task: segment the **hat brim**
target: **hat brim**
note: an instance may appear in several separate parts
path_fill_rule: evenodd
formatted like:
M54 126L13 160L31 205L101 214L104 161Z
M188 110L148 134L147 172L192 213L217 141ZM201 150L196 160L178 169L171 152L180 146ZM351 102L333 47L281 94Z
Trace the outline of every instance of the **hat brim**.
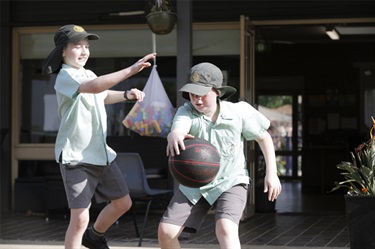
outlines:
M61 67L62 61L62 59L63 45L55 47L55 48L48 56L43 62L42 67L42 74L49 74L54 73Z
M182 97L188 100L190 100L189 93L191 93L199 96L203 96L207 94L212 88L212 86L209 86L203 85L199 83L189 83L185 85L178 91L182 92ZM235 93L236 93L236 89L232 87L228 86L223 86L225 87L216 88L214 89L218 90L220 99L223 100L229 97Z
M189 93L191 93L195 95L202 96L206 95L212 88L211 86L201 85L203 84L197 83L189 83L185 85L178 91L182 92L182 95L185 99L190 100L189 95Z
M225 87L218 88L216 89L220 91L220 96L218 97L222 100L223 100L231 96L237 92L237 91L234 87L228 86L223 86Z
M67 41L70 42L77 42L83 39L87 38L89 40L99 40L99 36L95 34L91 33L82 33L81 35L77 35Z

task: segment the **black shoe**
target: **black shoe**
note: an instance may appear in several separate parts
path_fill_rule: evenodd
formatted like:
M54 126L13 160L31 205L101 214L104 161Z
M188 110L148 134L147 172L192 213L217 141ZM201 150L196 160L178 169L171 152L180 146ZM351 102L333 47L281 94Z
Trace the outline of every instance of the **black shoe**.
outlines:
M90 249L109 249L108 244L107 246L107 241L104 236L99 239L97 240L94 240L90 238L88 232L89 232L89 228L88 230L87 228L83 236L82 241L82 245Z

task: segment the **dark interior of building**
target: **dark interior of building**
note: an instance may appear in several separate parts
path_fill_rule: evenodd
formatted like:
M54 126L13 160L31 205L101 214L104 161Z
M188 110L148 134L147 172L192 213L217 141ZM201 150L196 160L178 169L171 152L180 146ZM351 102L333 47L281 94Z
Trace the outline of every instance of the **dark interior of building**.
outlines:
M340 178L335 166L339 161L349 159L349 151L368 138L368 127L363 109L365 105L364 93L365 89L373 89L374 82L375 43L374 1L346 1L342 2L332 1L290 1L286 2L276 1L192 1L192 22L238 22L240 15L249 16L252 21L261 23L255 27L256 48L255 63L256 93L266 95L300 95L303 99L300 121L303 127L302 144L297 153L302 157L302 177L296 173L283 179L302 182L302 192L326 194L332 187L334 181ZM62 25L68 22L84 25L129 24L143 23L150 4L146 1L74 1L74 9L64 1L16 1L8 2L8 20L2 24L9 28L22 27ZM155 158L159 158L158 166L166 165L167 158L158 156L164 154L165 140L156 138L129 137L126 143L123 138L108 138L108 143L117 151L134 151L140 153L147 169L155 168ZM193 64L213 59L219 67L229 71L234 85L238 80L238 57L208 57L193 57ZM175 77L175 71L169 68L175 68L176 58L165 58L159 60L159 74L164 77ZM50 167L29 167L20 172L20 177L38 176L57 172L49 172ZM331 40L325 33L327 27L333 25L342 33L340 40ZM298 88L284 84L285 79L298 79ZM118 13L144 10L144 14L127 16ZM177 2L172 1L174 8L178 10ZM269 82L269 84L257 84L257 82Z

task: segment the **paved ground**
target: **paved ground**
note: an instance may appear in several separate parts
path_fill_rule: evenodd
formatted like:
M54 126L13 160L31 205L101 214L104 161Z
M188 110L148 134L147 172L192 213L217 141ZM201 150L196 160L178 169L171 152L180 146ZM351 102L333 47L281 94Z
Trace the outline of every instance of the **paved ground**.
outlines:
M27 241L4 241L0 240L0 249L65 249L61 242ZM242 246L242 249L278 249L282 248L287 249L343 249L339 247L300 247L268 246L264 246L248 245L246 246ZM183 249L211 249L218 248L218 244L206 245L208 244L202 245L197 244L193 245L192 244L186 245L182 245ZM113 243L110 245L111 249L134 249L139 248L136 243L123 243L119 244ZM145 243L141 248L146 249L152 249L159 248L158 245Z
M343 209L343 198L339 196L317 195L301 195L300 189L289 188L283 183L284 195L277 200L277 213L257 213L252 217L240 223L239 233L243 249L349 249L348 235L345 216ZM20 213L2 214L0 221L0 249L64 249L63 242L69 220L64 216L59 215L51 216L47 221L45 215L40 216ZM106 235L112 249L128 248L133 249L137 248L139 239L135 232L135 225L130 215L126 215L121 220L110 228ZM209 214L198 233L190 236L183 236L181 241L183 249L208 249L219 248L213 227L214 217ZM157 241L157 229L161 213L153 212L149 217L142 248L149 249L159 248ZM138 228L140 228L144 218L142 213L137 213Z

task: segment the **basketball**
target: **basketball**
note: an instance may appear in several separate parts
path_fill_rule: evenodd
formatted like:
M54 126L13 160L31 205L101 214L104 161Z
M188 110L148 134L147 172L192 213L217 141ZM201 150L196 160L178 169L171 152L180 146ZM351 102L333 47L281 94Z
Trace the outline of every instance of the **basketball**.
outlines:
M168 163L169 170L173 178L182 185L193 188L199 188L211 182L216 176L220 167L220 155L216 148L209 142L200 138L184 139L185 146L185 150L180 150L180 155L169 156Z

